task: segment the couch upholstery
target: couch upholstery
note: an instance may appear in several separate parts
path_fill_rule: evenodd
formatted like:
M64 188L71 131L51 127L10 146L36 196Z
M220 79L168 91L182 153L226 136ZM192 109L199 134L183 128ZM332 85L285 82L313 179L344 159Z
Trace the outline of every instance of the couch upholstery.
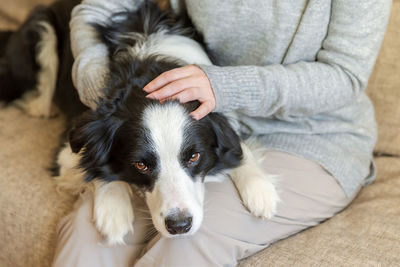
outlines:
M240 266L389 266L400 265L400 104L400 0L395 0L392 11L388 32L369 85L368 92L374 102L379 126L379 138L376 150L377 154L378 178L373 184L365 188L348 208L333 218L317 226L274 244L265 250L241 262ZM47 171L63 130L63 119L59 117L48 120L30 118L15 107L0 108L0 267L23 267L50 266L55 246L55 231L58 220L71 209L73 201L71 197L56 192L52 179ZM15 28L25 17L29 9L38 3L50 2L53 0L0 0L0 29Z

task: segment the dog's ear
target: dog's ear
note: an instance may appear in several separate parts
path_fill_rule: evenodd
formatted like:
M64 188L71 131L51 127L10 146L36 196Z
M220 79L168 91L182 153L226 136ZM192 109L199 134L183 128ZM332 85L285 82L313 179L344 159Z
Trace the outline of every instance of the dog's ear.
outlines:
M69 133L69 140L71 148L74 153L80 152L81 158L79 166L86 171L86 181L90 181L96 178L101 178L105 179L112 176L108 163L112 147L116 133L123 123L123 120L115 116L100 117L98 113L93 111L89 111L82 115L79 120L71 130Z
M210 172L210 173L217 172L223 169L227 169L236 167L239 165L243 155L240 142L240 139L229 123L226 117L218 113L211 113L203 119L210 125L215 135L216 140L215 153L218 159L216 164Z
M81 153L81 157L80 166L87 171L87 175L86 179L89 181L96 177L104 176L107 171L107 166L115 136L118 130L126 120L118 114L118 100L108 102L102 101L96 111L87 111L76 120L68 135L71 148L74 153Z
M111 148L114 137L117 131L123 123L123 120L115 116L109 116L105 117L99 116L99 114L93 111L88 111L79 118L69 133L69 141L73 152L78 154L84 147L85 154L91 154L94 160L102 163L109 152Z
M71 148L74 153L79 153L85 145L86 149L102 152L108 152L110 146L111 146L113 138L116 132L123 123L125 119L121 116L117 115L120 111L124 109L126 98L129 93L129 90L120 89L119 91L114 92L113 96L106 100L104 99L99 99L97 108L95 111L89 110L82 114L79 118L75 120L69 132L68 136Z

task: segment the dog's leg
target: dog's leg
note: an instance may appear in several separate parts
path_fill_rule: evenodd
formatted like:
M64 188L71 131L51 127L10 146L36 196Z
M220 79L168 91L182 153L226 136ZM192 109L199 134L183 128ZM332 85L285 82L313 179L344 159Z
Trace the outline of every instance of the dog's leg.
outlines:
M71 148L68 142L67 142L57 155L57 162L56 162L59 167L59 175L54 177L56 182L57 190L60 191L65 191L73 195L78 195L87 185L84 179L84 173L79 167L80 155L72 152Z
M134 217L133 208L131 200L132 194L132 189L127 183L119 181L107 182L98 180L94 182L94 212L93 217L97 228L106 240L109 245L124 244L124 240L123 239L126 234L133 231L133 225Z
M37 84L36 91L28 92L21 100L17 100L16 104L24 109L30 116L48 118L55 114L55 112L52 108L52 102L56 86L59 63L57 41L57 35L52 25L46 21L37 22L40 27L40 40L36 47L36 62L41 67L37 75Z
M254 156L250 148L246 144L242 142L241 145L243 153L243 159L241 165L233 170L231 174L231 178L236 186L242 199L243 203L254 216L265 218L270 218L275 214L277 205L279 198L275 185L273 183L273 177L265 173L258 165L258 161Z

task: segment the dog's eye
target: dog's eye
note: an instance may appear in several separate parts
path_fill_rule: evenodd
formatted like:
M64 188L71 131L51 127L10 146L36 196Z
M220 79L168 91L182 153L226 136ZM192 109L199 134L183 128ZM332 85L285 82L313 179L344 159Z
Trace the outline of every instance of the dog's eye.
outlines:
M188 164L194 164L198 161L200 157L200 153L196 153L192 154L188 162Z
M135 168L138 170L142 173L146 173L150 170L149 169L145 164L141 162L138 162L134 164Z

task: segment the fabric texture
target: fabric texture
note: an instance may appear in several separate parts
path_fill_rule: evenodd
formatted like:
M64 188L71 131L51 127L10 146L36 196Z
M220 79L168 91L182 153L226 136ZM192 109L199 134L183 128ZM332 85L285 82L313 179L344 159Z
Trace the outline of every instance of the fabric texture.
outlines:
M59 220L71 211L74 199L57 193L47 168L51 164L55 150L58 145L58 136L64 129L63 119L59 117L49 120L42 120L29 117L14 107L0 108L0 267L46 267L51 265L56 244L56 226ZM400 261L398 250L400 246L400 229L398 225L400 214L400 159L396 157L385 157L379 156L375 158L378 172L377 179L372 185L364 188L352 204L344 211L327 221L313 228L276 243L255 255L240 262L241 267L255 266L259 267L270 266L397 266ZM390 22L385 40L367 91L375 105L379 129L377 151L387 153L400 148L400 131L397 112L400 99L398 93L400 81L397 64L400 53L399 47L400 37L398 33L400 26L400 0L394 0ZM39 3L46 3L48 0L2 0L0 4L0 29L14 28L24 19L30 8Z
M379 172L378 178L372 186L364 187L359 195L353 203L341 213L316 227L300 233L293 237L280 241L262 252L241 262L240 267L254 266L258 267L269 266L397 266L400 261L398 250L400 246L400 229L397 224L400 217L400 209L398 205L400 201L400 159L391 157L378 157L376 161Z
M108 247L102 244L102 239L95 228L92 220L93 196L90 191L85 192L76 205L75 210L62 221L59 227L59 234L55 259L53 267L84 267L89 266L120 267L131 267L135 261L136 267L186 266L236 266L238 260L249 256L265 248L274 242L319 223L345 208L353 198L347 198L344 192L335 179L316 163L286 153L270 151L266 154L261 166L263 170L277 176L276 181L278 190L282 201L278 205L277 214L269 220L258 219L251 215L242 204L240 197L230 178L221 183L206 183L204 214L204 220L199 230L194 236L175 238L165 238L157 234L150 220L151 216L143 200L138 198L134 199L135 220L134 225L134 233L125 238L127 245Z
M400 35L400 8L396 0L392 10L392 15L389 22L388 30L373 73L370 79L367 91L376 109L376 116L378 124L378 141L375 149L376 153L400 156L400 107L399 103L400 95L400 85L398 75L400 72L400 55L397 50L400 46L400 38L397 37Z
M373 0L348 2L343 0L321 1L256 1L244 1L185 0L178 3L185 4L187 12L195 26L203 36L209 52L214 60L214 66L201 66L210 80L216 99L216 111L223 112L238 111L243 135L259 135L267 148L291 153L316 161L335 176L347 194L351 195L359 185L368 183L375 179L375 168L372 162L372 152L376 142L376 126L373 107L364 90L378 54L390 13L391 0L377 1ZM82 100L92 107L103 88L97 74L107 75L107 49L94 33L93 27L87 24L91 17L98 23L108 22L110 10L103 0L84 0L80 6L76 7L72 15L71 31L74 55L78 59L74 64L74 81ZM141 0L127 0L119 3L111 2L115 11L129 4L134 9ZM97 82L88 84L87 80Z

